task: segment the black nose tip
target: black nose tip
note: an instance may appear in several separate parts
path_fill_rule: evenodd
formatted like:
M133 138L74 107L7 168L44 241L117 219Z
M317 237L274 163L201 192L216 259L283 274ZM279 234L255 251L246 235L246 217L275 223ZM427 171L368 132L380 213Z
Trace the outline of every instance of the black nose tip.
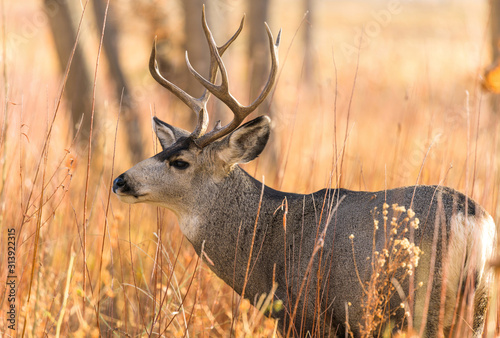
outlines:
M126 184L124 177L123 177L124 175L122 174L114 180L113 185L113 192L116 193L118 189L123 188Z

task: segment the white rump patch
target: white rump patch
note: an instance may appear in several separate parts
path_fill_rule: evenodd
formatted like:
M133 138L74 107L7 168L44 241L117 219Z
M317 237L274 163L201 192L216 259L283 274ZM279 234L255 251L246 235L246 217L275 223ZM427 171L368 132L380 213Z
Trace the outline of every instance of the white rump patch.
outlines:
M451 220L451 229L450 240L448 244L446 298L445 309L444 327L451 326L454 314L455 300L460 291L459 288L465 281L468 276L473 279L479 288L485 287L491 278L490 274L485 269L494 252L496 240L496 227L492 217L482 210L478 210L476 215L465 218L464 214L460 213L453 216Z

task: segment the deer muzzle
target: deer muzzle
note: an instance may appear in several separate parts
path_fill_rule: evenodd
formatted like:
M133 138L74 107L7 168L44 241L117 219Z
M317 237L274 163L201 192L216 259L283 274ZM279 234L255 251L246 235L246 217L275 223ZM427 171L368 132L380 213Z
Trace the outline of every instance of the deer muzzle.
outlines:
M113 191L121 201L128 203L136 203L139 196L131 186L128 182L127 177L125 172L119 176L113 181Z

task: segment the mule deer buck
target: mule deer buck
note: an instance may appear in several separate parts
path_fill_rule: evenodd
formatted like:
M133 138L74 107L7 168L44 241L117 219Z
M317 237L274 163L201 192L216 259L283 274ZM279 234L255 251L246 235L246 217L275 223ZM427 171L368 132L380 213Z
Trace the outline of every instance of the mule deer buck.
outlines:
M283 305L272 311L284 336L330 336L350 334L356 337L369 330L363 323L376 327L389 326L389 322L383 325L382 317L390 317L392 330L411 326L427 337L456 335L459 328L469 336L479 337L483 329L491 279L486 263L495 250L496 228L492 219L482 207L459 192L440 186L414 186L375 192L360 192L341 189L326 189L306 195L277 191L256 180L237 165L254 159L263 151L270 133L270 119L262 115L242 125L243 120L259 106L270 92L277 74L280 33L274 43L270 28L266 25L271 55L270 75L264 88L252 104L243 107L229 92L228 77L221 56L242 30L244 18L235 34L221 47L217 46L209 29L203 11L202 22L210 50L210 66L208 80L192 68L186 52L186 62L190 71L206 89L201 98L194 98L163 77L159 72L153 44L149 67L154 79L179 98L197 114L197 125L192 133L170 125L154 117L153 126L163 150L154 156L137 164L114 180L113 191L125 203L148 203L168 208L176 215L182 232L215 273L238 293L254 303L263 294L269 294L275 286L274 300ZM235 119L223 127L218 123L207 133L208 117L206 103L211 93L231 109ZM375 305L365 300L378 294L384 305L375 299ZM375 280L385 273L384 282L378 287ZM218 70L221 75L221 85L215 83ZM397 253L405 258L398 263ZM374 316L367 322L366 314Z

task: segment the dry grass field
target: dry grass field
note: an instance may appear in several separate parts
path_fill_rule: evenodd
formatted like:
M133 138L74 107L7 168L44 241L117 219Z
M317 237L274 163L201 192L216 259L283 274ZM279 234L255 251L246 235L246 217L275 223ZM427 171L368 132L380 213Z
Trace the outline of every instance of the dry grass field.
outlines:
M120 202L111 192L112 179L133 165L126 143L126 118L119 115L119 99L110 91L105 61L99 63L96 80L94 140L89 163L89 141L73 143L68 103L59 97L64 79L59 73L54 46L40 0L2 1L1 107L0 172L0 335L5 337L26 336L141 336L186 337L273 336L277 324L243 302L203 264L180 231L173 213L150 205L129 205ZM283 27L280 51L280 72L270 110L259 113L272 115L273 129L269 144L259 159L243 166L251 175L277 189L305 194L329 186L358 190L380 190L413 184L442 184L456 189L479 201L500 225L500 115L492 112L489 95L481 90L480 80L484 67L489 64L488 1L318 1L311 20L313 33L312 52L314 71L309 77L303 72L304 51L301 39L306 22L300 1L272 1L270 26L274 34ZM171 124L191 130L187 111L150 77L147 66L152 36L145 20L135 16L129 1L111 1L112 8L128 21L119 25L122 31L120 46L125 72L132 87L147 157L155 154L156 143L150 125L152 113ZM233 93L244 102L248 102L244 40L248 35L246 30L226 57ZM9 274L8 235L15 233L15 331L10 329L10 285L3 282ZM500 336L500 287L493 288L484 337ZM243 1L213 1L223 9L229 32L236 28L243 12ZM81 35L94 74L99 40ZM82 31L95 29L86 12Z

